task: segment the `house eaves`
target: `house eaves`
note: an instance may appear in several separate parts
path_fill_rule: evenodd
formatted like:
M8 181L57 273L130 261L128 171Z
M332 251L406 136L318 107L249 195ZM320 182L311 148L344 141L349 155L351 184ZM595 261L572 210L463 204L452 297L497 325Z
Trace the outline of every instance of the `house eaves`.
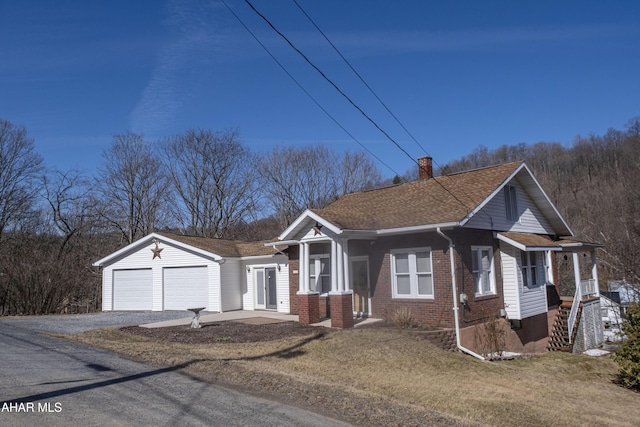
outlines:
M487 197L467 215L460 221L460 225L464 227L475 215L482 211L489 202L498 194L502 191L505 186L513 180L517 178L520 183L536 205L540 209L547 220L548 220L558 236L574 236L573 232L544 191L541 186L525 163L522 163Z
M101 267L123 256L136 250L141 247L148 245L152 241L156 239L160 242L164 242L201 255L205 257L213 259L215 261L220 261L223 257L220 255L212 253L167 237L157 233L152 233L132 243L109 255L93 263L92 266Z

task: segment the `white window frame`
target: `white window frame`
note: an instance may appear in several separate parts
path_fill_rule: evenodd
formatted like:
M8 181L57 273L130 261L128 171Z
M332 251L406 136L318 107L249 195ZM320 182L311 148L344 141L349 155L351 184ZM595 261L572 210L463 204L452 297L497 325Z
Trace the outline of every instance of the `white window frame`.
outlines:
M503 189L503 193L505 202L505 214L508 221L518 222L519 220L518 210L517 195L517 187L512 185L505 185Z
M322 292L321 286L322 282L322 277L329 277L329 280L331 280L331 259L330 254L314 254L309 256L310 261L308 262L314 264L314 275L311 275L311 269L309 265L309 285L310 291L317 292L322 295L327 295L329 292ZM320 273L323 259L325 263L328 263L328 273Z
M548 267L546 260L547 260L547 254L543 251L520 251L520 260L519 260L521 275L523 289L528 290L538 288L547 283ZM531 265L531 254L534 254L535 258L535 264ZM526 263L523 263L523 254L526 254ZM542 270L544 277L540 277L539 274ZM536 280L533 280L534 275Z
M476 297L496 294L495 266L494 263L494 250L492 246L472 246L471 249L472 263L471 268L474 281L474 292ZM482 252L487 250L489 257L489 270L488 274L489 282L489 289L485 291L484 282L478 283L478 279L482 280L485 276L482 261ZM474 264L473 260L475 257L475 263L476 269L473 268Z
M433 270L432 252L430 247L423 247L419 248L395 249L390 252L391 273L392 291L392 297L398 299L434 299L435 285ZM397 278L399 274L405 274L409 276L410 282L410 294L399 294L397 291ZM428 276L431 278L431 294L418 294L419 287L418 284L418 275ZM427 252L429 261L429 271L417 271L416 253L422 252ZM396 273L396 255L408 255L408 259L409 273Z

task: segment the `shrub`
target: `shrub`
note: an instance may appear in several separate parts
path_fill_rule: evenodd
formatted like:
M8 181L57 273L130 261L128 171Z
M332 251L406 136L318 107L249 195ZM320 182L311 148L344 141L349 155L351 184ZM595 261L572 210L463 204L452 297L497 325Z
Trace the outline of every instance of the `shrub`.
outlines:
M627 319L622 325L623 340L621 346L616 350L615 359L620 367L620 371L619 376L622 383L629 388L640 388L640 303L632 303L627 310Z
M396 310L395 310L392 316L392 321L399 327L404 329L416 327L416 320L414 315L410 308L401 308Z

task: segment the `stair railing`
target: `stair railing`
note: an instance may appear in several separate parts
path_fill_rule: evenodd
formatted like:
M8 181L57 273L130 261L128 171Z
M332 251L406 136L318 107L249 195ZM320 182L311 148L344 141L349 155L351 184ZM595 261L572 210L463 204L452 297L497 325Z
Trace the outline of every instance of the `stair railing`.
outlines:
M572 343L573 331L576 323L579 306L582 299L582 286L578 285L575 292L573 302L571 308L570 314L568 320L568 326L569 342Z

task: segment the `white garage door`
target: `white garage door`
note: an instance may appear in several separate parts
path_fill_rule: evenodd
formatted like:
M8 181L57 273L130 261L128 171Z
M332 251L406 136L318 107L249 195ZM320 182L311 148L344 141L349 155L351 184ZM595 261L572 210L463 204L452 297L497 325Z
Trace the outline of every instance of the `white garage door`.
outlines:
M164 268L164 310L184 310L190 308L203 307L208 308L208 302L207 267Z
M113 270L113 310L152 310L152 269L138 269L134 270Z

